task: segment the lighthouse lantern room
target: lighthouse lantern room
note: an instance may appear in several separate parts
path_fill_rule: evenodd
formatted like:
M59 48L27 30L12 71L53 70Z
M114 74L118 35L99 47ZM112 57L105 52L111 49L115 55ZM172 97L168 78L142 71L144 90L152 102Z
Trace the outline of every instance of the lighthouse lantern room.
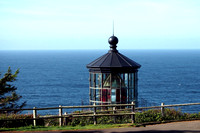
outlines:
M137 106L138 98L138 70L141 66L141 65L130 59L122 54L118 52L117 47L118 39L117 37L113 35L108 40L108 41L110 45L110 50L104 55L98 58L87 65L87 67L89 70L89 92L90 104L96 103L96 105L115 104L122 104L131 103L133 100Z

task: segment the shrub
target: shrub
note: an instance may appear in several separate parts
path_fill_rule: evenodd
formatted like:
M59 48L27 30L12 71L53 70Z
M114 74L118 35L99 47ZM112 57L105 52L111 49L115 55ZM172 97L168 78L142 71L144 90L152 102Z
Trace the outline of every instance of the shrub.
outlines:
M12 128L15 127L20 127L33 125L33 119L32 121L33 115L31 114L1 114L0 117L0 127ZM44 125L44 124L43 120L39 119L38 121L37 119L37 124L40 125Z
M182 113L179 109L178 111L174 109L172 109L166 108L164 112L164 116L161 115L161 111L159 110L149 110L142 112L140 112L136 113L135 119L136 117L136 123L154 122L162 122L168 120L185 120L196 119L200 119L200 113L197 114L197 113L192 114L188 113Z
M155 122L161 122L171 120L185 120L196 119L200 119L200 112L198 113L191 114L187 113L183 113L179 110L165 108L164 117L162 115L160 110L149 110L141 112L137 112L135 115L135 119L136 123ZM2 114L0 116L0 127L8 127L8 128L12 127L16 127L33 125L33 120L30 118L33 118L32 114L12 114L8 115ZM125 115L123 116L105 116L97 117L97 123L100 124L104 124L121 123L119 124L126 123L130 123L131 121L131 116L129 115ZM76 126L78 125L83 126L91 124L93 124L93 117L73 117L72 115L69 117L63 118L64 124L67 125L72 126ZM56 118L52 118L50 119L41 119L37 120L37 125L48 126L57 126L58 124L58 119ZM83 111L76 111L77 115L83 113ZM120 113L124 113L127 111L123 111ZM5 121L5 119L9 120L11 121ZM20 119L21 120L14 120L16 119ZM22 119L24 119L26 120L22 120ZM112 113L114 112L109 112Z
M0 119L0 127L5 127L9 128L13 127L28 126L32 124L33 122L34 121L29 119L33 118L32 115L28 115L16 114L12 114L8 115L4 114L1 114ZM14 120L16 119L21 119L19 120ZM24 119L26 120L21 120Z
M152 122L162 121L162 118L160 110L148 110L143 112L139 113L141 112L136 113L135 120L136 118L136 123Z

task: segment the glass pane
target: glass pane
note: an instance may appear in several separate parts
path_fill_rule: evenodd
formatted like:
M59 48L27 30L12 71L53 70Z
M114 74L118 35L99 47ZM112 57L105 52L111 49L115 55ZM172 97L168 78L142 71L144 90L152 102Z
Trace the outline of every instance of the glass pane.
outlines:
M111 92L111 101L112 103L116 103L116 89L112 89Z
M134 85L135 83L134 90L134 100L138 101L137 100L138 96L138 82L137 71L135 74L135 78Z
M111 102L111 89L108 89L108 93L107 98L108 102Z
M104 77L103 82L103 88L110 88L110 76L111 78L110 74L104 74L104 75L103 79Z
M100 101L101 97L101 89L96 89L96 101Z
M98 77L98 84L99 82L98 87L101 88L102 88L102 74L99 74Z
M108 100L107 96L108 94L108 89L102 89L102 102L107 102Z
M96 99L96 92L94 88L93 91L93 96L92 97L95 102Z
M103 75L103 81L105 81L110 74L106 73L101 74Z
M95 85L96 88L101 88L101 74L95 74L96 87Z
M110 102L110 96L111 98L110 93L110 89L102 89L102 102Z
M125 73L124 77L125 75L125 85L128 89L128 73Z
M94 89L90 89L90 100L94 100Z
M120 89L117 89L116 92L116 102L118 102L119 104L120 100Z
M96 74L93 74L93 86L95 89L96 85Z
M121 79L119 75L117 74L112 74L112 88L120 88L121 84L120 86L120 81Z
M128 102L126 102L127 100L127 89L126 88L122 88L121 91L121 103L124 104Z
M125 86L125 74L123 73L124 74L120 74L121 80L121 88L124 88Z
M129 75L129 88L133 88L134 82L134 75L135 74L131 73Z
M128 99L129 97L128 102L131 103L132 102L134 98L133 99L134 91L134 73L129 73L129 85L128 92L129 90L128 95Z
M129 102L132 102L133 100L133 88L130 88L129 91Z
M93 84L94 79L93 78L93 73L90 73L90 80L89 78L90 82L90 87L91 87L95 86Z

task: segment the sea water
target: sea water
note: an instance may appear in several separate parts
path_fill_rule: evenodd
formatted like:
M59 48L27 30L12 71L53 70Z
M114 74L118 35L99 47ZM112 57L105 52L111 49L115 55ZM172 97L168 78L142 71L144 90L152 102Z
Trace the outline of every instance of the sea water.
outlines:
M17 77L17 81L13 83L17 88L17 93L23 97L18 103L25 101L27 102L26 108L41 107L57 107L60 105L66 106L71 105L78 105L89 104L89 73L86 65L100 56L108 52L108 50L52 50L48 51L42 50L36 51L0 51L0 66L1 78L10 65L13 73L19 68L20 72ZM170 104L193 103L200 102L200 50L120 50L119 52L130 58L143 66L139 70L138 77L139 79L138 84L139 106L154 106L162 104L160 103ZM200 112L200 106L190 106L191 107L180 108L187 112ZM59 112L52 110L46 113Z

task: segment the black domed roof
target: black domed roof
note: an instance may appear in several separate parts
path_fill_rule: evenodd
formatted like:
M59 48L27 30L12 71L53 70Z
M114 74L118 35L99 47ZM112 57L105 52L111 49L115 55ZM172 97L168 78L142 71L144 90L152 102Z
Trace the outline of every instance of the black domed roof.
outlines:
M110 44L110 48L109 52L93 61L87 65L87 69L88 67L90 71L103 72L134 72L141 67L141 65L130 59L117 51L116 46L117 48L116 44L118 43L118 38L114 36L111 36L108 41Z
M132 60L127 57L123 55L118 52L108 52L108 53L100 57L89 64L88 63L87 68L91 69L93 71L109 71L126 72L132 72L136 70L141 67L141 65Z

